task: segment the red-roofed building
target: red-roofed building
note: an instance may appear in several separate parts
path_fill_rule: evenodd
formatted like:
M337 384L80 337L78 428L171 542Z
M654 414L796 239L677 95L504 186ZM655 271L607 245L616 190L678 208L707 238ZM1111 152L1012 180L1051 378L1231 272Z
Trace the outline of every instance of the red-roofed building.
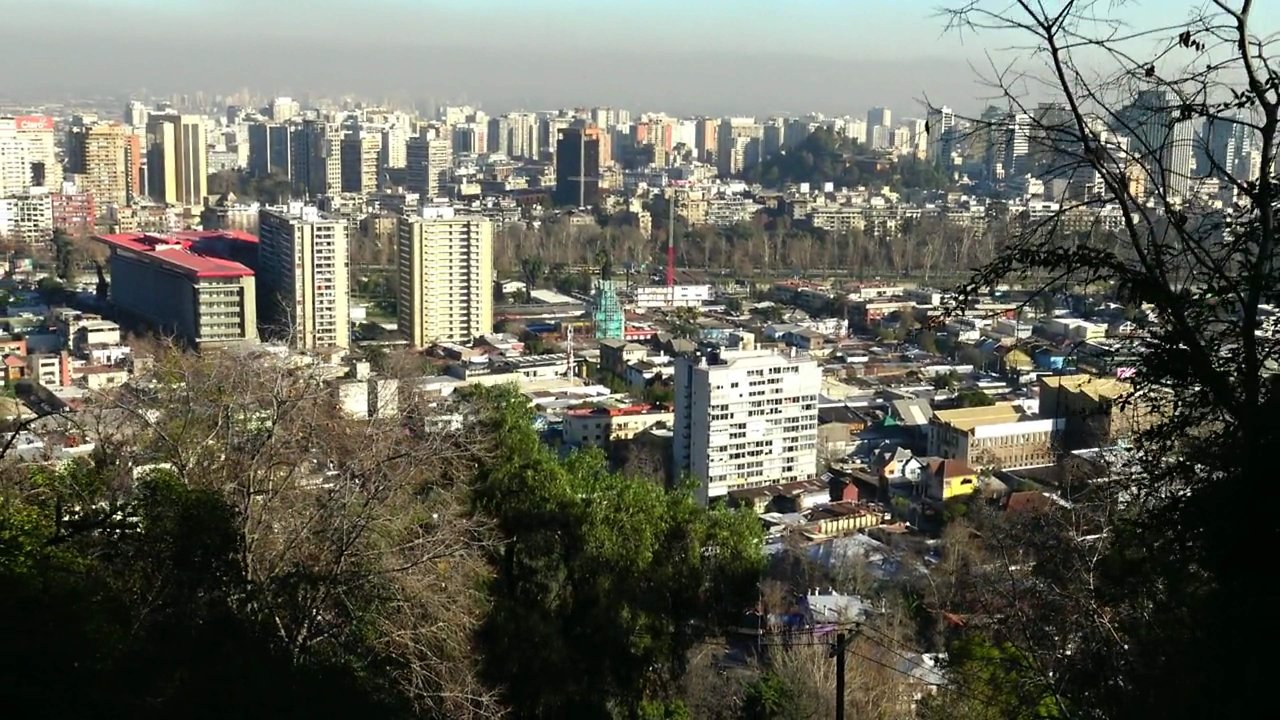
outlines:
M255 237L243 233L215 231L167 234L129 233L95 236L110 249L110 299L116 307L198 346L225 344L257 339L255 282L252 268L229 257L254 255Z
M637 404L623 407L598 407L569 410L564 414L563 431L564 441L569 445L607 447L614 441L629 440L641 432L660 424L674 425L674 412L669 408L647 404Z

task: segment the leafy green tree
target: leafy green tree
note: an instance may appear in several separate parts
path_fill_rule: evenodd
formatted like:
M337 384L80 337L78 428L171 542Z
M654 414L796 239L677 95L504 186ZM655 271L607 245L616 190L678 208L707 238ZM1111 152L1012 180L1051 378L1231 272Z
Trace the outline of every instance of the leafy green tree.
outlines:
M916 342L920 349L933 354L939 354L939 349L937 335L933 331L927 330L922 330L917 333L916 338Z
M742 711L742 720L799 720L793 689L781 678L771 672L764 672L746 686Z
M990 395L983 391L978 389L966 389L957 393L955 400L957 407L964 408L993 406L994 402Z
M480 467L476 497L477 508L493 518L506 541L493 559L498 573L490 589L491 611L481 633L488 676L504 689L517 718L607 718L613 712L636 713L645 701L671 698L695 641L735 618L752 598L762 562L758 521L746 514L700 508L689 491L667 492L655 484L610 473L602 453L578 452L563 460L538 441L526 400L506 390L477 390L476 399L486 405L484 422L491 436L500 439L493 460Z
M1030 658L1010 644L993 642L979 635L966 635L948 643L948 683L922 700L918 715L924 720L947 718L963 718L967 720L1049 720L1072 716L1056 696L1053 688L1039 678Z
M77 251L72 237L62 229L58 228L54 230L50 241L53 247L55 256L56 276L63 281L69 281L74 273L74 268L77 261Z

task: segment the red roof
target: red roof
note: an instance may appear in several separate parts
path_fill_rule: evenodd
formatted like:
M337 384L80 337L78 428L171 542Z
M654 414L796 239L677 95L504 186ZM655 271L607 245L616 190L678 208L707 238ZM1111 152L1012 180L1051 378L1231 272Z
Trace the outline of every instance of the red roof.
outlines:
M221 239L236 240L255 244L259 243L259 238L247 232L231 230L212 230L208 231L181 231L170 234L170 237L174 237L191 240L214 239Z
M654 405L650 404L636 404L618 408L608 407L602 407L586 408L569 410L567 414L572 416L579 417L597 415L608 415L612 417L643 414L651 412L661 412L661 409Z
M227 231L187 232L168 235L145 233L126 233L95 236L95 239L114 248L133 252L198 278L228 278L250 276L254 273L249 267L237 262L198 254L191 248L194 242L201 239L226 237L232 239L256 242L256 238L246 234Z
M977 474L977 472L962 461L957 459L933 459L928 464L929 470L933 475L944 478L964 477Z

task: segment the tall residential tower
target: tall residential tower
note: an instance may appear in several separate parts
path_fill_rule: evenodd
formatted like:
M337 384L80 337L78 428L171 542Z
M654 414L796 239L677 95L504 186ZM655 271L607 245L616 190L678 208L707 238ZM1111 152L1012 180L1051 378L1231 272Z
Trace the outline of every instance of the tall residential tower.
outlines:
M778 354L768 349L712 353L706 357L678 359L675 368L675 402L674 465L678 473L687 473L700 483L699 498L704 502L738 489L814 478L817 467L817 404L822 372L814 360Z
M492 332L493 324L492 260L493 224L483 217L457 215L450 207L424 207L417 216L401 218L398 230L397 258L398 280L398 328L414 347L423 347L438 342L467 342L480 335Z
M350 334L348 256L348 228L346 220L324 216L314 207L292 202L286 211L262 209L259 216L259 232L260 236L258 278L263 305L261 314L266 335L287 339L292 347L300 349L349 348Z

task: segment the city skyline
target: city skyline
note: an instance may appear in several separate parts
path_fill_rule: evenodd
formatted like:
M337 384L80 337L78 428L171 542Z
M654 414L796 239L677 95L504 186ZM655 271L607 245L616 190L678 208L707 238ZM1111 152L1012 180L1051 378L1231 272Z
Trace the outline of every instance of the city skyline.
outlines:
M872 105L885 105L901 116L922 115L925 97L962 96L980 105L983 90L968 67L955 61L966 52L961 38L946 34L944 24L930 4L803 2L778 19L767 14L762 3L707 2L690 8L663 1L645 6L653 20L642 33L618 8L595 8L574 0L536 7L485 0L459 8L438 3L379 0L369 4L327 2L308 18L295 17L279 3L250 6L238 0L214 7L200 0L181 4L139 0L110 4L88 0L70 0L34 9L7 0L0 0L7 21L0 31L0 61L15 70L4 92L14 100L41 101L64 95L195 92L226 95L244 88L267 94L341 96L348 93L407 102L468 103L493 110L605 105L662 110L679 114L862 113ZM95 60L70 72L50 55L70 46ZM886 39L885 28L904 27L914 41L903 44ZM404 26L424 27L420 35L405 32ZM387 17L396 17L395 30L387 30ZM903 53L903 48L929 48L917 53Z

